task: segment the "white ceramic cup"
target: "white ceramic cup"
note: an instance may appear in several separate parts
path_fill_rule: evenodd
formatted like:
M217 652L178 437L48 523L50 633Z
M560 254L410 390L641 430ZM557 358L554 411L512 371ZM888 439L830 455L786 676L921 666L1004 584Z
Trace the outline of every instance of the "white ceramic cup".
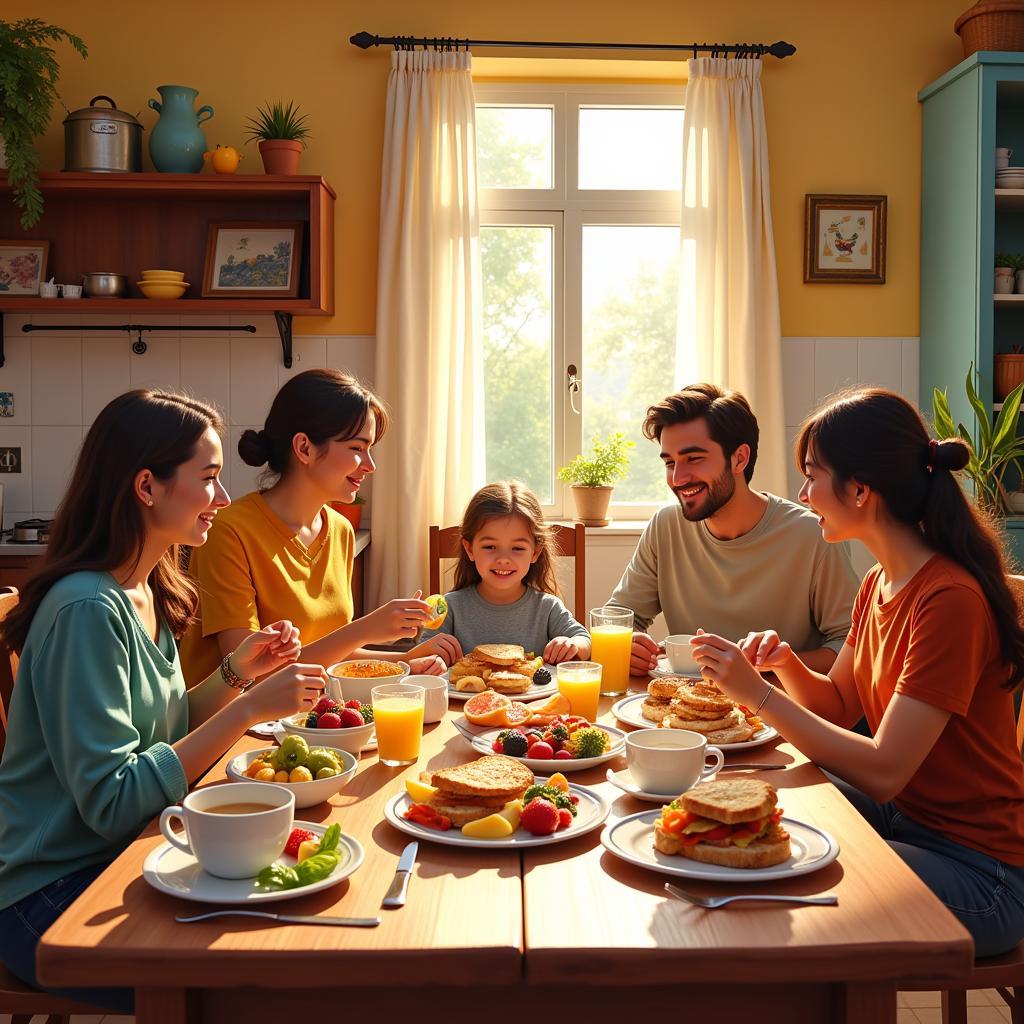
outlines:
M693 657L691 645L692 634L678 634L666 637L664 642L667 659L672 671L676 673L690 675L700 675L700 669Z
M57 298L59 295L59 287L57 284L53 284L46 282L41 282L39 288L39 293L40 297L53 298Z
M418 674L407 676L400 681L424 688L424 724L431 724L441 721L449 706L449 683L444 677Z
M626 735L626 758L633 781L645 792L677 796L694 786L700 778L716 773L724 763L724 755L719 748L707 744L706 736L686 730L650 728L633 731Z
M57 287L61 288L62 298L67 299L77 299L82 297L83 285L64 284Z
M253 877L272 863L282 852L292 828L295 805L294 793L282 787L267 783L255 786L250 783L230 783L223 785L211 786L189 793L181 804L165 808L160 817L160 828L168 842L194 857L208 874L230 879ZM251 813L213 813L209 808L244 804L262 804L264 809ZM184 824L185 840L172 830L171 823L175 818Z
M1014 152L1011 148L1001 147L995 147L995 165L997 169L1008 167L1010 158Z

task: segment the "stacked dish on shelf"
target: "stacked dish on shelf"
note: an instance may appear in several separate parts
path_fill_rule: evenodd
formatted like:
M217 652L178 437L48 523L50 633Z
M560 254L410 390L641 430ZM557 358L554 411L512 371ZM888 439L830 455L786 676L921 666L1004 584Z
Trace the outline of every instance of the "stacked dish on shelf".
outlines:
M141 271L142 280L135 282L147 299L177 299L181 297L190 285L184 281L184 272L169 270L154 269Z
M1024 167L1014 166L1015 167L997 168L995 172L996 178L996 187L1002 189L1024 189Z

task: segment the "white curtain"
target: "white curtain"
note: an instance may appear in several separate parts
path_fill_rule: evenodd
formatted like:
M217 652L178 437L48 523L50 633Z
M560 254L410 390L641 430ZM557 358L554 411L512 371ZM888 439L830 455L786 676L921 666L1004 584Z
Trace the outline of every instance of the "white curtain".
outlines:
M761 60L698 58L689 60L683 159L682 249L678 364L692 380L707 381L742 392L750 402L760 427L759 453L753 481L755 488L786 496L785 429L778 287L771 214L767 137L761 82Z
M374 388L392 410L391 427L375 452L378 465L372 488L373 543L366 586L368 609L427 585L428 525L455 525L483 472L482 328L475 111L469 52L394 51L388 85L382 173Z

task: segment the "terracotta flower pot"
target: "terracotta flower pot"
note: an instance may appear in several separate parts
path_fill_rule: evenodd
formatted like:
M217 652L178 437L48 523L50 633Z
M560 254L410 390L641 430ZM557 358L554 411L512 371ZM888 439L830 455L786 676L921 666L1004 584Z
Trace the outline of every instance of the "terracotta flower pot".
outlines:
M295 175L298 170L299 159L303 148L301 143L292 140L276 139L260 140L258 146L263 161L265 172L269 175Z
M1003 401L1017 385L1024 381L1024 354L1004 353L1006 354L996 354L994 358L994 388L996 401Z
M595 487L578 485L571 485L576 511L575 520L586 526L609 526L607 512L613 490L612 486Z

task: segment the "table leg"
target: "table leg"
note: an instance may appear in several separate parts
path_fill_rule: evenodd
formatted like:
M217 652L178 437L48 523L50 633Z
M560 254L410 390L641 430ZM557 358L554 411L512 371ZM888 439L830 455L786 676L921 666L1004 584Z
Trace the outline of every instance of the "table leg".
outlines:
M156 988L138 988L136 994L135 1017L137 1024L188 1024L189 1020L188 1008L190 1000L190 993L184 989Z
M835 1020L844 1024L896 1024L897 1016L897 998L895 984L882 982L854 981L836 986L836 1004L834 1016Z

